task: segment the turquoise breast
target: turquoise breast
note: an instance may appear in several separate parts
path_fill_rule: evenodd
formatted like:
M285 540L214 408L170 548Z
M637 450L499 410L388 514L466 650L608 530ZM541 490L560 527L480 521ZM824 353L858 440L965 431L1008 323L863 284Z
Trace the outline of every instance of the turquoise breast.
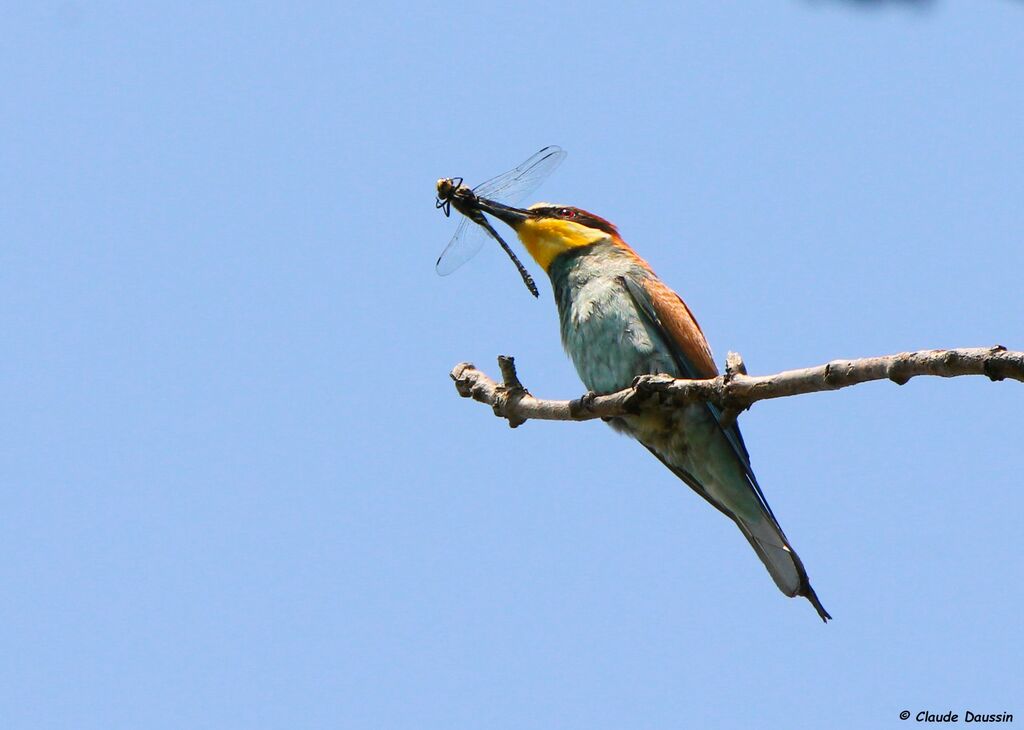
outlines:
M608 241L565 252L553 261L548 271L553 287L559 314L562 342L585 386L595 393L610 393L628 387L637 375L665 373L679 377L677 367L666 344L658 332L649 327L622 281L624 276L639 281L649 278L650 273L624 252Z

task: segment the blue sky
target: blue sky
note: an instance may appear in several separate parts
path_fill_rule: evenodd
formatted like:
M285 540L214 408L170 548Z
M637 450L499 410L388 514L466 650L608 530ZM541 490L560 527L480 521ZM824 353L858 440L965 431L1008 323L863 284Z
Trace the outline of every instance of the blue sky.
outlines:
M600 424L529 423L516 431L456 394L446 373L464 359L494 372L496 354L515 354L524 383L541 397L575 397L583 389L560 347L549 285L531 261L542 295L534 301L495 246L446 279L432 269L454 226L433 208L433 181L454 174L476 183L555 143L570 154L536 198L577 205L608 218L694 310L719 360L737 349L755 374L907 349L998 344L1022 350L1024 5L1014 0L871 2L789 0L778 3L413 5L36 3L6 10L0 64L5 89L0 126L0 407L0 557L0 712L6 728L459 728L900 727L899 711L1013 711L1021 721L1022 388L977 378L884 383L760 404L740 420L761 484L835 621L824 627L806 602L782 598L738 531L638 447Z

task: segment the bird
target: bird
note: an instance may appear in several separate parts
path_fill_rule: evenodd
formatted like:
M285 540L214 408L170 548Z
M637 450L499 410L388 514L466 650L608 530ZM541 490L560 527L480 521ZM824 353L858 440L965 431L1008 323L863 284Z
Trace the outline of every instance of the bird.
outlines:
M709 345L690 308L620 236L616 226L605 219L576 207L539 202L523 210L480 197L473 204L511 227L531 257L548 274L557 306L562 343L589 393L600 395L627 389L638 375L657 374L690 379L714 378L718 373ZM824 623L831 619L811 585L803 563L791 545L768 504L751 467L749 454L737 424L722 424L720 409L711 403L695 402L668 411L652 410L607 419L612 427L638 441L676 476L737 525L783 595L808 599Z

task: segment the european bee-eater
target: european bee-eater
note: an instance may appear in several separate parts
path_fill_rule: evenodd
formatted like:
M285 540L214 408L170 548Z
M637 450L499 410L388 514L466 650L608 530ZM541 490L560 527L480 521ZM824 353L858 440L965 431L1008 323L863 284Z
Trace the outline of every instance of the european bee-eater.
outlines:
M512 226L525 248L550 277L559 315L562 342L587 389L599 395L626 389L638 375L663 373L680 378L711 378L719 374L702 331L685 302L658 278L649 265L622 240L615 226L606 220L574 207L539 203L527 209L509 207L484 198L472 198L473 205ZM692 489L735 522L769 572L779 589L788 597L803 596L810 601L824 622L831 618L815 594L802 563L768 505L751 468L749 456L737 425L721 426L719 409L710 404L694 403L669 411L654 411L611 419L610 426L635 438Z

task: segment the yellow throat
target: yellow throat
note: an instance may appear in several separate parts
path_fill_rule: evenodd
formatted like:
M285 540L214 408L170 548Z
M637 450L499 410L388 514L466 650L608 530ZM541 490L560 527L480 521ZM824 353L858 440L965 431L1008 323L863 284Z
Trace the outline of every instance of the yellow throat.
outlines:
M539 218L524 220L516 229L519 238L534 260L546 271L557 256L571 249L586 246L610 238L609 234L603 231L588 227L572 221L553 218Z

